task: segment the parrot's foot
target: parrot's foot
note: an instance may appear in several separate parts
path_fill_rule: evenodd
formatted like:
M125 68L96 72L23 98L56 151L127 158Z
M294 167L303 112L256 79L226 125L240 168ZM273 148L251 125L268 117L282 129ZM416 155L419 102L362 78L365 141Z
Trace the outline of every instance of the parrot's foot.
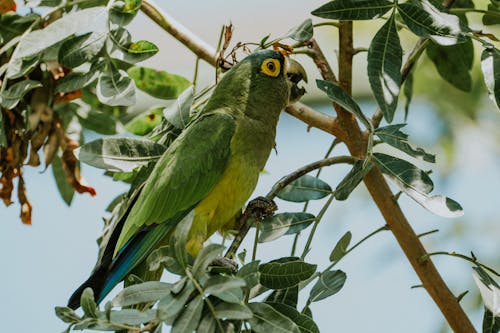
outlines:
M272 216L278 208L275 202L272 200L262 196L259 196L249 202L247 206L247 210L252 213L255 217L259 219L263 219L267 217Z
M218 272L222 271L227 272L234 274L237 273L238 269L238 265L236 261L230 259L225 257L218 257L212 261L210 265L211 267L211 272Z

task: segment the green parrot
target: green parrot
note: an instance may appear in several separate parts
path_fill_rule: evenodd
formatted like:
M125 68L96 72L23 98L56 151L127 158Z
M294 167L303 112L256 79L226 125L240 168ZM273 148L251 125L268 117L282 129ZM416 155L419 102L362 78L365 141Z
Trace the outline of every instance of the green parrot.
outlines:
M189 218L192 222L186 247L189 254L196 255L213 232L224 230L239 214L255 188L259 176L275 144L276 127L280 113L290 101L304 93L296 84L302 79L307 80L304 69L296 62L288 58L287 53L273 50L260 50L248 56L238 63L223 76L201 113L179 136L168 148L155 165L142 190L126 213L117 223L108 241L101 258L91 275L71 296L67 306L75 309L79 307L81 294L85 288L92 287L98 303L122 280L153 251L182 219Z

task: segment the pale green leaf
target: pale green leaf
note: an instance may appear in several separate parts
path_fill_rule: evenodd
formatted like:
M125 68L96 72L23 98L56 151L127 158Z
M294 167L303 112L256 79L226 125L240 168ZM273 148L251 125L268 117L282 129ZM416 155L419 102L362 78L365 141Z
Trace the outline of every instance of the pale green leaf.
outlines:
M350 243L352 236L351 232L349 231L342 236L335 246L330 255L329 258L331 262L335 262L339 261L342 257L344 257L347 252L347 249Z
M309 175L304 175L285 186L277 195L278 198L289 201L296 202L303 202L311 200L315 200L323 198L331 193L331 187L326 183L320 179Z
M272 306L276 310L293 321L299 328L301 333L320 333L319 329L313 320L308 316L297 311L294 307L281 303L275 303L265 302Z
M216 318L221 319L250 319L253 315L252 311L245 305L241 304L231 303L221 303L215 306L215 310Z
M118 324L133 325L138 325L149 322L156 319L156 309L150 309L143 312L135 309L123 309L119 311L110 311L110 322Z
M89 85L97 79L101 74L105 66L105 61L97 61L91 65L90 69L86 72L72 72L67 75L61 79L57 81L56 92L64 92L62 93L71 92L83 88Z
M70 68L75 68L87 62L91 62L100 51L104 45L106 34L97 32L93 33L89 33L69 39L63 42L59 50L58 60L61 65Z
M55 181L59 192L62 198L69 207L71 203L74 196L75 191L73 187L67 182L66 177L66 173L63 168L61 160L59 156L56 153L51 163L52 170Z
M500 51L495 48L487 48L482 52L481 61L481 66L484 78L489 95L490 99L494 102L498 109L500 110Z
M217 297L224 301L231 303L241 303L243 299L243 288L246 284L244 279L236 277L225 276L221 275L214 275L209 278L204 285L204 290L206 294L209 294Z
M116 307L120 307L143 303L155 302L164 297L170 292L172 284L155 281L148 281L143 283L139 284L132 285L122 290L119 294L114 297L112 301L112 305Z
M420 158L426 162L435 163L435 155L430 154L426 152L421 148L413 148L408 142L408 135L399 130L407 124L396 124L383 127L376 129L375 134L384 142L402 151L411 156L416 158Z
M0 105L7 109L13 109L26 94L30 91L43 85L40 82L32 80L23 80L15 83L4 91L0 93Z
M85 144L75 151L80 161L98 168L115 171L129 172L138 167L146 164L152 161L159 159L165 150L165 147L154 142L144 139L121 137L123 138L108 138L98 139Z
M155 107L139 114L131 120L125 125L125 129L130 132L137 135L143 136L151 132L156 126L160 124L162 119L163 107Z
M286 213L274 214L273 216L267 218L262 222L259 237L259 243L268 242L276 239L284 235L294 234L308 227L315 220L315 216L311 214L302 212L292 213Z
M289 31L287 32L283 38L291 38L299 42L304 42L310 40L313 36L313 26L312 21L311 19L307 19L298 26L293 28Z
M99 77L96 90L96 95L101 103L112 106L129 106L135 104L136 99L135 94L135 82L123 71L114 69L113 66L109 66L107 72L102 73Z
M193 103L194 99L194 88L191 86L183 91L178 97L176 101L169 107L164 109L163 114L166 120L176 128L179 129L184 129L189 124L190 118L191 107Z
M158 313L157 314L158 318L168 324L172 324L177 317L177 316L183 309L185 305L195 288L190 280L183 285L183 289L176 294L173 291L166 296L162 298L158 304L157 308Z
M289 318L282 314L271 306L267 304L253 302L255 303L248 303L249 308L253 311L253 317L249 321L253 332L258 333L300 333L299 327Z
M311 290L309 298L312 302L320 301L337 293L341 290L345 282L346 278L346 274L342 271L338 270L332 271L327 271L323 273L319 276L318 280Z
M204 304L204 301L201 295L198 295L195 299L188 303L187 307L183 311L179 317L173 322L171 333L186 333L194 331L198 325L199 321L200 321Z
M364 177L371 169L373 165L371 162L365 163L365 161L360 160L355 163L350 171L342 180L337 186L335 190L335 199L340 200L338 201L346 200L354 189L360 184Z

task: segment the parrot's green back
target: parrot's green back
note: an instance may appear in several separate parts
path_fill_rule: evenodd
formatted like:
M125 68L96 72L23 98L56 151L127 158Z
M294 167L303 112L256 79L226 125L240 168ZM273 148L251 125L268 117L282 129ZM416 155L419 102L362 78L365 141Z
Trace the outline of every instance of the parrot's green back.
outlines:
M281 111L288 102L291 87L284 72L286 64L284 56L280 52L267 50L254 53L244 59L224 75L201 113L170 146L154 167L133 207L124 221L119 235L115 235L116 244L107 244L108 253L113 253L104 285L97 291L99 302L111 288L122 279L157 246L160 238L165 237L172 227L192 211L193 221L187 245L189 253L197 254L206 239L212 234L234 220L255 188L259 174L263 169L275 142L276 125ZM79 292L86 284L93 287L92 276L72 297L73 303ZM95 272L103 268L97 267ZM161 224L162 228L154 227Z

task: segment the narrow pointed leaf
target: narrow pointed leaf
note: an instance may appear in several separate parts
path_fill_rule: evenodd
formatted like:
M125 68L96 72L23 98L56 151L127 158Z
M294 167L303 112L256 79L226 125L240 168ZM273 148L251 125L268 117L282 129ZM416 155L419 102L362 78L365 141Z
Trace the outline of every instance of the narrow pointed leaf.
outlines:
M128 75L133 79L138 89L139 89L154 97L162 99L175 99L185 90L191 85L190 81L181 76L173 74L163 71L145 67L134 66L127 70Z
M302 281L306 280L313 275L316 270L317 265L307 263L297 258L291 257L289 258L281 258L281 259L260 265L259 269L260 275L260 283L264 286L271 289L282 289L291 287L296 285Z
M486 308L485 307L482 325L482 332L485 333L496 333L500 332L500 317L494 316L492 312Z
M409 110L413 95L413 87L414 85L413 72L410 72L407 76L407 77L404 84L404 88L403 92L406 99L404 109L404 120L407 121Z
M297 311L294 307L281 303L275 303L265 302L272 306L276 310L290 319L299 327L301 333L320 333L319 329L313 320L308 316Z
M184 287L178 294L174 294L173 291L166 296L162 298L158 304L158 319L162 320L168 324L172 324L177 317L177 316L184 307L195 288L191 281L189 281L182 287Z
M188 239L188 234L194 219L194 210L191 210L177 225L174 232L171 237L169 245L171 245L173 251L174 257L179 265L185 270L189 263L190 255L187 253L186 246Z
M89 85L97 79L101 75L103 70L104 70L105 64L103 61L97 61L96 63L92 64L89 70L85 73L79 72L72 72L68 74L68 75L57 81L56 92L64 92L62 93L71 92L83 88Z
M420 158L426 162L435 163L435 155L427 153L423 149L418 147L416 148L411 147L407 140L408 139L408 135L399 130L407 124L397 124L378 128L375 133L382 141L402 151L411 156L416 158Z
M296 27L287 32L283 38L291 38L299 42L304 42L310 40L313 36L313 27L312 20L310 19L306 19L306 20Z
M216 318L221 319L248 319L252 318L253 314L252 312L246 305L233 303L221 303L215 306L215 310Z
M129 286L121 291L118 295L114 297L112 301L112 305L116 307L120 307L143 303L155 302L164 297L170 292L172 284L155 281L148 281L143 283Z
M441 12L427 0L421 0L421 7L411 3L406 3L398 4L398 11L404 21L410 30L418 36L430 38L440 45L451 45L465 41L465 37L462 34L459 17L449 14Z
M92 289L88 287L83 291L83 292L81 296L81 306L85 314L85 316L92 318L97 318L98 316L98 311L99 311L96 304L94 300L94 294Z
M395 157L379 153L374 153L375 161L381 170L388 178L392 180L397 187L426 209L435 214L444 217L459 217L463 215L463 210L459 203L447 197L439 195L430 196L429 194L433 188L433 183L426 173L407 161L399 159Z
M315 200L323 198L331 193L331 187L326 183L318 178L308 175L304 175L289 184L280 191L277 196L281 199L294 202L303 202L311 200Z
M191 86L183 91L178 97L176 101L169 107L164 109L163 114L166 120L171 124L178 129L184 129L190 121L190 115L191 107L193 103L194 99L194 88Z
M216 275L211 277L210 277L204 285L204 289L206 293L217 297L224 301L231 303L241 303L243 299L243 288L246 284L242 278L232 277L220 275Z
M101 112L93 109L87 110L82 109L84 108L77 108L76 114L79 120L81 125L85 128L96 132L100 134L108 135L112 135L117 133L117 119L109 113L105 112Z
M76 323L80 321L81 319L73 310L67 307L55 307L55 310L56 316L66 323Z
M294 234L308 227L315 220L315 216L308 213L299 212L295 213L282 213L274 215L271 217L267 218L262 222L259 237L259 243L268 242L276 239L284 235Z
M376 100L387 122L392 122L397 105L400 90L401 82L402 50L396 26L394 13L375 35L368 51L368 76L370 84Z
M255 302L247 304L253 313L253 318L249 319L249 322L252 328L252 331L258 333L267 333L271 332L276 333L300 333L299 327L289 318L282 314L271 306L267 304L263 303L257 303Z
M218 325L216 320L212 315L211 313L207 314L206 314L200 322L196 332L199 333L216 333Z
M481 66L484 78L489 95L490 99L494 102L498 109L500 110L500 51L495 48L487 48L482 52L481 61Z
M360 184L364 177L372 168L373 164L370 162L365 165L365 161L358 161L354 163L353 167L350 171L338 185L335 190L335 198L340 201L345 200L349 197L350 193Z
M325 92L330 99L335 103L336 103L349 112L356 116L363 124L367 129L371 128L371 123L361 110L358 104L354 101L350 95L349 95L337 85L329 81L321 80L317 80L316 82L319 89Z
M352 235L350 231L348 231L342 236L335 246L330 255L329 258L331 262L336 262L340 260L346 253L352 237Z
M94 58L100 51L104 45L106 37L105 33L95 32L97 33L89 33L69 39L63 42L59 50L58 60L61 65L70 68L74 68L93 60Z
M0 105L7 109L11 109L15 107L23 97L26 94L30 91L43 85L40 82L32 80L24 80L14 84L8 88L4 91L0 93Z
M204 301L201 295L198 295L195 299L191 301L178 318L173 322L171 333L182 333L193 332L198 326L199 321L200 321L204 304Z
M245 265L240 269L236 275L236 276L241 278L245 280L246 287L245 285L244 290L248 291L254 287L259 284L260 275L259 268L260 261L259 260L255 260Z
M500 24L500 18L498 15L494 15L488 12L493 12L500 13L500 11L498 7L492 4L488 4L487 11L488 11L482 18L482 23L485 25L495 25Z
M206 273L207 268L216 258L221 256L224 246L217 244L210 244L202 248L202 249L197 256L193 264L192 272L195 278L199 278Z
M66 172L64 171L60 157L56 154L53 159L51 165L54 178L59 192L62 198L67 205L70 206L75 192L74 188L67 182L66 177Z
M338 270L328 271L320 275L318 280L311 290L309 298L313 302L319 301L331 296L339 292L342 288L345 282L346 278L346 274L342 271Z
M80 161L98 168L114 171L129 172L138 167L160 158L165 150L164 146L145 139L129 138L115 138L111 137L109 138L98 139L85 144L75 151Z
M468 39L463 43L446 46L442 46L435 43L430 43L426 49L427 56L431 59L441 77L458 89L466 92L470 92L472 88L472 79L470 73L473 63L474 51L472 41Z
M119 311L110 311L110 322L118 324L127 325L140 325L151 321L156 319L156 309L151 309L144 311L140 311L136 309L123 309Z
M298 307L297 306L298 300L299 289L298 285L292 287L284 289L279 289L274 291L265 299L266 303L274 302L275 303L282 303L290 306L294 308Z
M391 1L379 0L344 0L342 1L331 1L311 12L311 14L323 18L341 20L367 20L376 18L382 16L391 9L394 5Z

